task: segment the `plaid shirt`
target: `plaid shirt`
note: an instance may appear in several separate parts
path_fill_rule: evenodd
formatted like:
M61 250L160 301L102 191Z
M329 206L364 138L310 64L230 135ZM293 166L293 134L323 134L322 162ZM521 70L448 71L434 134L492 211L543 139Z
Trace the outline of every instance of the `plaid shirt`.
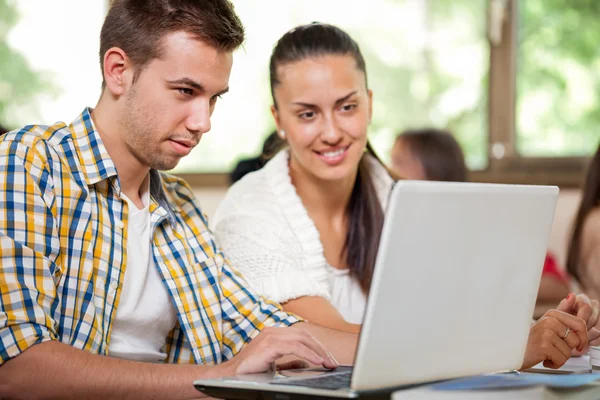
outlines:
M106 355L125 273L127 240L127 203L122 198L117 171L93 124L90 112L87 108L70 126L60 123L50 127L30 126L4 135L0 140L0 365L37 343L55 340L92 353ZM152 170L150 207L152 256L177 311L178 321L166 340L167 363L215 364L232 357L265 326L289 325L299 320L283 312L278 305L258 297L236 271L232 269L219 250L190 188L178 178Z

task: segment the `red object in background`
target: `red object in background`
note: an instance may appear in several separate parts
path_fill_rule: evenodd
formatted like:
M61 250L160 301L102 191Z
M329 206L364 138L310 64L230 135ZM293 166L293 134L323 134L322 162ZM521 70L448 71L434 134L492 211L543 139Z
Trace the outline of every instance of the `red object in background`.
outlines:
M569 280L565 272L559 267L557 262L553 255L549 253L546 253L543 269L542 275L545 276L553 277L563 282L568 283Z

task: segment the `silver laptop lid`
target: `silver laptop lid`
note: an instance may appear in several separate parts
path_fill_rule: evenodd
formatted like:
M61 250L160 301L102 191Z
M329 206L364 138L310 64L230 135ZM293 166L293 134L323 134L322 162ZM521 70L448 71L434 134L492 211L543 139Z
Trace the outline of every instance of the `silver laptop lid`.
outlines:
M354 369L351 387L355 390L367 390L517 368L521 366L540 280L547 243L551 229L558 192L557 187L401 181L393 189L389 203Z

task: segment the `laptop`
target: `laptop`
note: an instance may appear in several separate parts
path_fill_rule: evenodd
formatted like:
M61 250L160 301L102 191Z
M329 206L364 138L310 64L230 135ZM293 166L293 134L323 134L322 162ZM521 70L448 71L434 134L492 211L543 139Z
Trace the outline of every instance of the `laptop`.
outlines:
M245 399L345 398L389 398L391 391L412 385L485 373L515 370L522 365L558 194L558 187L413 181L400 181L394 187L390 196L354 366L328 371L317 368L293 371L274 371L266 373L194 381L195 388L206 394L218 398Z

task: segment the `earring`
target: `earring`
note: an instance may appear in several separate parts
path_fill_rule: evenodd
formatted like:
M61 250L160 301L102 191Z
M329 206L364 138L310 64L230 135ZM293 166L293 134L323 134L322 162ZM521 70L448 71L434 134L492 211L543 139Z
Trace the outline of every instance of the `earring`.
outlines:
M281 139L285 139L286 134L284 130L280 130L280 135Z

